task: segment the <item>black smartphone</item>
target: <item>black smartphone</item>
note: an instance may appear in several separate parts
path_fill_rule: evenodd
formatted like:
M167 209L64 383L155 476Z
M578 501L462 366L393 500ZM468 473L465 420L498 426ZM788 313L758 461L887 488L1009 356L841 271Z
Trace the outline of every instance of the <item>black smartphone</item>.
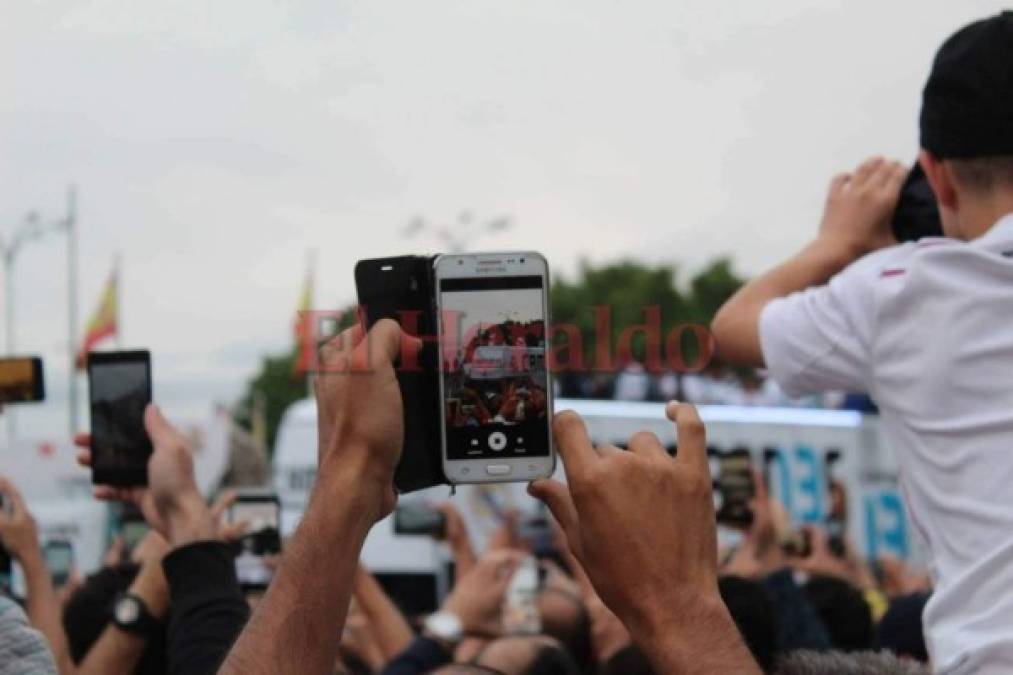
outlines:
M123 351L119 352L94 352L87 355L91 419L91 462L93 483L121 486L147 485L147 464L152 451L152 446L144 425L145 409L152 399L150 356L148 351Z
M72 544L65 540L50 540L45 544L43 551L46 564L50 572L54 586L61 587L67 583L74 566L74 552Z
M401 535L425 535L437 538L444 538L446 531L446 518L444 513L421 505L400 505L395 508L394 519L394 533Z
M554 535L550 521L544 514L527 516L519 521L517 528L517 537L527 545L536 557L546 557L554 551Z
M831 450L826 453L824 462L827 492L828 496L825 523L828 547L833 554L840 558L846 557L847 502L847 492L844 483L835 477L835 470L842 458L841 452L837 450Z
M11 582L12 566L12 559L9 553L0 542L0 587L8 588ZM4 496L0 494L0 508L6 515L10 516L10 508L9 504Z
M137 507L132 504L121 504L118 533L123 543L123 549L122 562L126 563L130 561L134 550L141 541L148 533L150 528L143 515Z
M897 242L916 241L924 237L940 237L944 236L937 200L920 163L916 160L902 187L891 223L892 231Z
M266 556L273 556L281 553L281 507L279 498L275 493L252 492L239 494L236 500L228 510L227 519L230 524L242 522L247 526L238 544L238 553L235 560L237 577L242 590L261 590L266 588L273 578L274 570L266 561Z
M43 363L40 357L22 357L18 358L0 358L0 404L9 404L44 401L45 397Z
M441 441L439 423L441 416L439 386L437 375L436 323L433 278L433 258L418 256L402 256L389 258L360 260L355 267L355 280L360 310L367 330L383 317L397 321L405 332L423 339L423 346L416 363L398 365L397 377L402 395L404 440L401 458L395 472L394 482L398 492L405 493L445 483L440 452Z
M752 460L748 450L740 448L718 454L719 475L717 482L717 489L720 495L720 505L717 511L717 521L722 524L738 527L747 527L752 524L753 515L750 503L755 495Z

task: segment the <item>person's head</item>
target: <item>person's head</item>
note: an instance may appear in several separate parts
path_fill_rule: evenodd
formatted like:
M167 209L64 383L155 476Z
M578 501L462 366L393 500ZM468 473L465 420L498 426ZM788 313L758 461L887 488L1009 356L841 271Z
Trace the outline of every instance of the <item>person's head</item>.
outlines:
M590 618L582 600L577 596L556 588L545 588L538 597L538 606L542 624L542 629L545 634L558 640L569 653L580 670L587 670L593 660L593 654Z
M834 648L843 651L856 651L868 649L872 643L873 627L871 611L862 593L850 584L838 578L829 576L814 576L805 584L805 591L810 602L823 622Z
M1013 12L1006 12L966 26L949 38L938 51L924 91L920 125L922 150L919 159L936 196L944 231L947 236L967 240L980 236L1001 216L1013 211Z
M63 623L72 658L75 663L80 663L110 622L113 607L118 596L130 587L139 569L137 565L128 564L104 568L88 577L69 599L63 611ZM133 672L138 675L161 674L167 672L164 635L149 641L142 657Z
M760 666L766 672L773 664L776 647L776 618L772 601L766 589L761 583L735 576L723 576L719 581L719 590L722 598L748 647Z
M511 636L497 639L491 642L477 655L472 664L506 675L579 675L580 671L567 652L557 640L546 636Z
M928 656L923 629L922 615L930 595L929 593L915 593L895 598L880 621L876 629L874 645L877 650L887 650L899 656L923 662L928 662Z

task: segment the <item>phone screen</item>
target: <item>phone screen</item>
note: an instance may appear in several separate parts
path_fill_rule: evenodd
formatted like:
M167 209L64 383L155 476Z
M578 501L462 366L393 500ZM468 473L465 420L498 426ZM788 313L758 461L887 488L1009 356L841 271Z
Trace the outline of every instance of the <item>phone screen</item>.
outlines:
M749 504L755 495L755 486L753 482L752 461L747 450L723 453L719 458L720 471L718 485L721 496L721 505L717 513L718 521L732 525L747 526L752 522L753 515Z
M543 457L550 454L548 408L543 277L539 275L498 277L442 278L439 287L443 329L441 337L444 419L447 460L523 457Z
M147 461L153 449L143 423L145 408L151 401L150 358L147 352L113 352L91 354L88 361L91 419L93 482L97 484L134 485L147 484Z
M44 553L47 567L51 574L55 585L60 586L64 584L69 577L74 562L73 549L69 543L64 541L58 542L53 541L46 544L44 548Z
M0 404L6 404L44 400L44 383L42 361L36 357L8 358L0 359Z
M280 527L280 503L275 497L241 497L229 510L229 523L245 522L246 528L240 542L239 552L235 560L237 577L241 586L245 588L265 588L273 577L273 569L265 562L265 556L278 554L281 550Z
M541 618L537 602L540 584L538 561L532 556L527 556L516 569L507 589L503 610L503 626L506 634L538 634L542 629Z

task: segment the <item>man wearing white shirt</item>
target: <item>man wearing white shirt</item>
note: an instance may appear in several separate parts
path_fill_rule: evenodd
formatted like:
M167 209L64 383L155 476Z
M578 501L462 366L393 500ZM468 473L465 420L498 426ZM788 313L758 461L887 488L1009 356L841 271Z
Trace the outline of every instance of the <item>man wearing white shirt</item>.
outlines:
M912 522L925 542L936 589L923 618L934 671L948 674L1013 672L1013 13L1007 12L964 28L942 45L923 93L920 163L936 196L946 238L927 238L897 246L888 227L906 171L901 165L876 158L833 180L818 237L796 256L742 288L720 311L712 325L719 355L726 361L765 367L789 397L832 389L869 392L881 409L883 425L899 460L902 487Z

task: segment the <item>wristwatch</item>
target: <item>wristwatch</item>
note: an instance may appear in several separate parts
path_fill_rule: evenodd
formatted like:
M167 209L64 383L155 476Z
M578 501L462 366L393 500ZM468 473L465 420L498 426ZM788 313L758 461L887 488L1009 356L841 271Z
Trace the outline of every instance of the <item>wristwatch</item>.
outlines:
M118 628L128 633L148 638L152 637L162 630L162 623L149 612L142 598L128 593L119 596L113 606L112 621Z
M425 631L433 638L440 642L452 645L456 645L462 640L464 632L462 623L458 616L451 612L443 611L438 611L427 618L424 624Z

